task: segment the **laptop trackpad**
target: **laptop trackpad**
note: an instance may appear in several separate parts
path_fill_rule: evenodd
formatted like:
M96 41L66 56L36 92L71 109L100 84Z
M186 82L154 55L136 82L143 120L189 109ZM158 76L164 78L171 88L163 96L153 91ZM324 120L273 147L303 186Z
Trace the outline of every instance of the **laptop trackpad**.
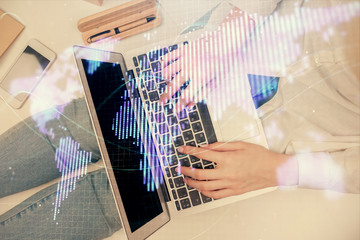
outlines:
M243 106L240 107L237 103L233 103L227 106L220 106L208 105L210 113L212 117L213 122L218 141L236 141L245 140L259 135L260 133L258 126L257 116L252 103L247 106L249 107Z

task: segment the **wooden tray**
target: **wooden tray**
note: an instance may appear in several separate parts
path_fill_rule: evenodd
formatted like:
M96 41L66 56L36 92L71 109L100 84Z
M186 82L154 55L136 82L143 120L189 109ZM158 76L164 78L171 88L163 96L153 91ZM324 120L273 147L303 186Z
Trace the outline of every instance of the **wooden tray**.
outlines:
M161 17L157 10L157 0L134 0L118 6L92 15L81 19L78 22L78 29L82 34L82 38L85 45L107 38L115 38L122 39L151 29L161 24Z

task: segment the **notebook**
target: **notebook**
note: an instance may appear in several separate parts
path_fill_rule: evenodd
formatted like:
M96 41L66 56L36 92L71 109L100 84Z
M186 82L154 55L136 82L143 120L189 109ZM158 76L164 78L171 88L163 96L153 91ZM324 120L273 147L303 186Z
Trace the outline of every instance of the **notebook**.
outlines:
M18 36L22 31L24 29L24 25L23 25L9 14L4 12L0 8L0 28L1 32L0 37L0 58Z

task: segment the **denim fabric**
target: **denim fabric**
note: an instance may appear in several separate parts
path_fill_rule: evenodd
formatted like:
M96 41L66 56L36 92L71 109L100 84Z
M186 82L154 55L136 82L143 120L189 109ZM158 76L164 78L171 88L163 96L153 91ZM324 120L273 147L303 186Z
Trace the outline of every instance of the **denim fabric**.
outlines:
M14 208L0 216L0 239L101 239L109 236L121 228L121 224L107 177L104 168L88 174L76 182L76 187L61 204L59 211L55 216L54 209L54 205L57 195L57 183L43 190L32 196Z
M58 106L34 115L18 124L0 136L0 197L2 197L36 187L59 177L71 177L71 171L84 166L71 164L68 156L80 151L90 153L92 157L86 164L98 161L100 155L96 139L93 133L86 104L83 97L62 106ZM7 212L0 216L0 239L100 239L110 235L121 227L120 221L113 197L104 169L85 175L85 170L83 177L73 181L70 188L59 188L57 183L37 193ZM71 143L77 143L78 149L61 146L65 139L71 139ZM67 196L63 195L64 199L59 201L60 192L68 191ZM60 157L55 157L60 150ZM64 182L58 183L69 184Z
M100 157L98 146L92 128L86 104L84 98L80 98L71 102L65 106L59 106L37 114L21 122L0 136L0 198L38 186L61 176L60 172L55 161L55 153L61 138L69 137L80 144L80 148L88 152L92 152L92 162L97 161Z

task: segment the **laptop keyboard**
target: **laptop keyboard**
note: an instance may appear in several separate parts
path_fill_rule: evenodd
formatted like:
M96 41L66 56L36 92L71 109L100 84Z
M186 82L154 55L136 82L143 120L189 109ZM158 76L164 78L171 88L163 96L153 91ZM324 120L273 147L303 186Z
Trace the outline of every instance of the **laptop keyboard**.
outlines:
M174 201L178 211L209 202L213 201L213 199L205 196L196 190L184 183L184 176L175 171L176 167L181 166L191 167L201 169L211 169L215 167L213 162L200 159L194 156L186 155L177 152L177 147L184 145L197 146L204 144L216 142L216 138L207 108L205 104L198 104L190 109L187 108L178 113L174 112L174 105L179 99L181 92L175 93L171 100L161 107L158 103L160 96L166 89L166 84L161 73L161 57L179 47L175 44L168 47L163 48L133 57L133 61L136 68L136 72L139 78L139 89L145 101L144 107L147 111L160 154L159 158L162 162L165 168L165 178L171 190L170 196ZM182 43L187 45L187 42Z

